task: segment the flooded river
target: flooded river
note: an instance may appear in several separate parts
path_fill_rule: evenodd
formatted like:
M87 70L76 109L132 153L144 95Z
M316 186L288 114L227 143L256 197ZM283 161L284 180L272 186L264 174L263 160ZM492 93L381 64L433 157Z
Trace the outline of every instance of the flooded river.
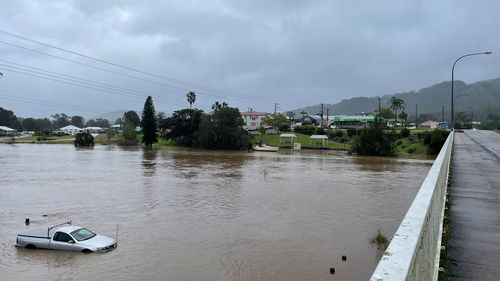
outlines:
M189 150L144 151L139 148L122 148L115 146L97 146L92 149L76 149L70 145L0 145L0 280L215 280L270 280L274 281L311 280L368 280L376 265L378 250L369 242L379 229L391 238L433 162L429 160L419 160L355 157L333 152L309 152L259 153ZM69 219L78 225L87 226L98 233L114 237L117 223L120 226L117 250L102 254L89 254L20 249L14 246L16 233L39 226L64 222ZM24 226L25 218L31 218L31 225ZM330 267L335 267L335 275L330 275ZM342 261L342 255L347 255L347 261Z

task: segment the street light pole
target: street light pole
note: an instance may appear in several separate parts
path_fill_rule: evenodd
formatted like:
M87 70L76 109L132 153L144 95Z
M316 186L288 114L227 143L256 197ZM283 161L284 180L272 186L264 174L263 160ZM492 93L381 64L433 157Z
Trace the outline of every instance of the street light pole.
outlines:
M452 67L452 72L451 91L451 129L454 130L455 121L454 118L454 68L457 62L461 59L469 56L480 55L488 55L493 53L489 51L486 52L474 53L464 55L455 60Z

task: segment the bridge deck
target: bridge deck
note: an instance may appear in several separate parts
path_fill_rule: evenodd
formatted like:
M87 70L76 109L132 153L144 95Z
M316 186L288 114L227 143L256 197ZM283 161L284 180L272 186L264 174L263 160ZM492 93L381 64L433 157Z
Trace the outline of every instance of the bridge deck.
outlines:
M467 131L467 134L458 132L455 136L455 144L453 156L453 167L450 191L451 207L451 235L449 243L450 268L451 280L500 280L500 156L494 152L500 150L500 136L494 132L476 131Z

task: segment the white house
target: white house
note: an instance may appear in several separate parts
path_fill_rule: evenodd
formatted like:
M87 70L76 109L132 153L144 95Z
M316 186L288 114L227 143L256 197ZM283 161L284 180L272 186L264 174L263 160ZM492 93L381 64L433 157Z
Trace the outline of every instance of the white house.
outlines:
M268 113L262 112L251 111L247 111L245 112L241 112L241 115L245 123L243 127L247 130L256 130L260 128L262 121Z
M0 126L0 136L8 136L15 135L17 131L14 129L4 126Z
M83 130L88 132L91 133L100 133L104 132L104 129L100 127L86 127L84 128L83 129Z
M74 135L82 131L82 129L76 126L72 125L68 125L68 126L63 127L58 130L61 131L66 134L73 135Z

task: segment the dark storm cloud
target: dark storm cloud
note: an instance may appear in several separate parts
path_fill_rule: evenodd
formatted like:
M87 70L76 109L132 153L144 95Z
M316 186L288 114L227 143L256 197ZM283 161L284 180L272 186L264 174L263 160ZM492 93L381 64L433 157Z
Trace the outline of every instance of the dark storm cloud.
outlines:
M500 40L496 33L500 5L495 1L219 1L3 1L0 5L1 14L0 25L3 29L76 51L180 79L235 92L229 94L199 88L191 84L171 83L176 87L200 91L198 104L205 109L216 100L225 100L244 109L248 107L270 111L274 102L280 103L283 110L324 102L333 103L354 96L372 96L416 89L449 79L451 62L463 53L490 50L494 52L492 56L476 58L461 62L457 77L468 82L500 76L497 65L500 61L497 50ZM38 80L14 75L4 70L8 77L1 81L0 89L20 96L56 99L65 103L76 103L91 106L98 104L104 110L140 108L143 101ZM104 82L142 90L166 97L170 103L158 104L160 110L171 111L186 105L183 90L144 83L48 58L0 44L1 58ZM60 110L3 101L6 105L25 115L43 115ZM19 43L47 52L62 54L49 49L0 36L0 40Z

